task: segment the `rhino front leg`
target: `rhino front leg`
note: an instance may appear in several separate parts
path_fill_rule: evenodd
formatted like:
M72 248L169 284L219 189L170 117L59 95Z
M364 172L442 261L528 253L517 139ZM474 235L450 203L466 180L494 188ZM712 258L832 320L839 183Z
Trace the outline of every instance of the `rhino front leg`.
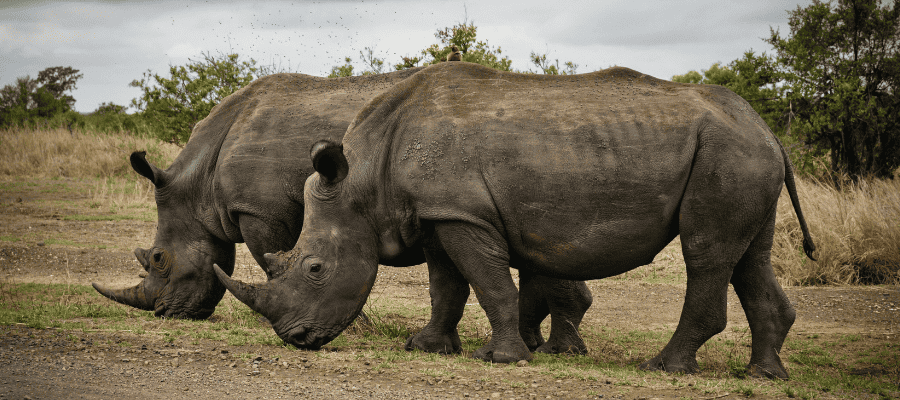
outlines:
M431 319L423 330L408 339L405 345L406 350L418 349L423 351L447 354L461 352L461 343L457 328L470 292L468 283L447 255L442 249L425 249L425 255L429 272L429 290L432 304Z
M471 285L490 322L492 330L492 339L487 345L475 351L472 357L498 363L512 363L522 360L531 360L532 356L519 333L518 293L509 271L509 257L505 241L496 232L490 233L476 226L461 222L441 222L435 224L435 236L464 277Z

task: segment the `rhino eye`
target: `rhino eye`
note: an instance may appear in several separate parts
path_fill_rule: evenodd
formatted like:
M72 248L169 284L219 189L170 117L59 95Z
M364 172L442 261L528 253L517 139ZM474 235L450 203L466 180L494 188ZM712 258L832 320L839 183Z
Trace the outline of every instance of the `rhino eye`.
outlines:
M153 260L158 263L161 259L161 252L158 252L153 254Z
M310 266L310 272L315 273L320 271L321 269L321 264L317 263L315 263Z

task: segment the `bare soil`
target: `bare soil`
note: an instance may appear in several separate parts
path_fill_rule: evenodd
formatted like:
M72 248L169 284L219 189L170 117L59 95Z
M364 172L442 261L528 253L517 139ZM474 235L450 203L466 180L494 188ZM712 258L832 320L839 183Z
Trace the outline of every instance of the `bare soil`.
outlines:
M40 329L16 325L0 327L0 399L45 398L297 398L631 398L737 398L745 395L695 387L696 376L684 375L664 377L660 381L631 386L614 377L591 380L554 376L531 365L519 367L470 363L460 366L453 356L392 361L394 367L382 368L364 352L328 347L318 353L263 345L234 346L211 340L166 340L159 336L121 331ZM0 282L13 283L31 282L88 285L96 281L114 287L138 284L140 268L131 252L134 247L151 247L156 223L144 220L88 221L67 220L65 216L99 214L103 211L88 207L83 181L40 181L29 187L6 188L0 194ZM583 323L582 330L673 331L678 322L686 285L670 270L681 261L678 239L651 264L624 277L588 282L595 300ZM860 335L860 346L897 342L900 331L900 291L897 286L785 287L798 315L790 335L836 339L844 335ZM429 307L427 269L423 266L405 268L382 267L370 302L380 309ZM235 274L244 281L265 281L265 276L241 244ZM729 331L748 326L736 295L729 291ZM471 295L467 314L484 314ZM67 188L54 191L41 191L62 182ZM427 322L424 317L415 322L420 328ZM663 276L658 279L651 275L657 269Z

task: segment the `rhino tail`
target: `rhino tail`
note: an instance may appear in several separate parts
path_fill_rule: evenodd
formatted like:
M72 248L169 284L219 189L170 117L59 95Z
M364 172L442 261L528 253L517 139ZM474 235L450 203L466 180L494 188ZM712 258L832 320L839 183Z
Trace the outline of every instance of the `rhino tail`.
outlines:
M801 209L799 199L796 188L794 170L791 162L786 151L779 141L778 143L782 154L785 166L785 176L784 181L788 191L793 207L798 218L803 236L803 245L804 251L808 258L814 261L813 253L816 249Z

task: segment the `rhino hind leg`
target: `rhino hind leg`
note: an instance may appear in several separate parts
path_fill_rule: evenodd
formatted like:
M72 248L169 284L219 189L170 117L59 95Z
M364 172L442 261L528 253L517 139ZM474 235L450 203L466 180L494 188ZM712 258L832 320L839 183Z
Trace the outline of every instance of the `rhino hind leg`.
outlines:
M563 353L576 354L587 354L587 348L578 331L581 322L592 301L592 294L583 281L573 281L533 275L520 270L519 310L520 314L520 333L530 351L555 354ZM540 324L549 313L551 320L551 330L549 339L545 342L540 332Z
M463 276L447 256L445 252L425 249L425 255L429 271L429 290L432 304L431 319L423 330L409 338L404 346L407 351L418 350L446 354L461 352L461 341L458 333L457 326L463 314L466 302L470 292L468 283Z
M760 231L735 269L731 282L740 300L750 326L752 339L751 354L748 370L751 376L782 379L788 379L788 374L781 361L779 353L790 328L795 320L796 312L776 279L771 263L770 256L775 220L775 213L773 208L766 226Z

